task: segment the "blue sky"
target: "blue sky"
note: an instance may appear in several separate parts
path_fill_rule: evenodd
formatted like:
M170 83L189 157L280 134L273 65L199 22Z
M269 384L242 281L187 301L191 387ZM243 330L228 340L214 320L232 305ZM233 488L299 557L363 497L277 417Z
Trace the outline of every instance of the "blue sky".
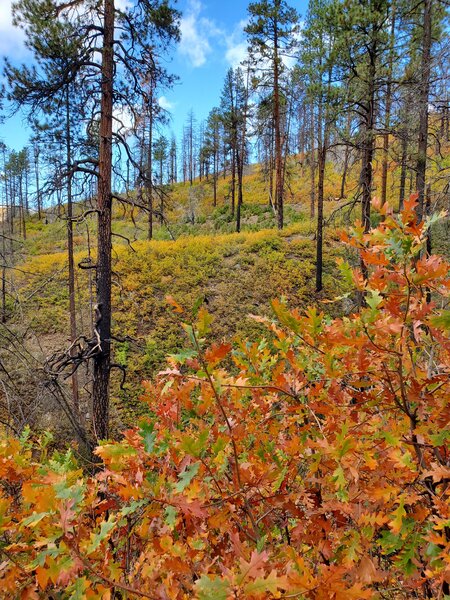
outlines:
M172 115L171 127L178 138L188 113L192 109L198 121L206 118L210 109L218 104L225 74L230 66L236 67L245 54L246 44L243 32L247 17L247 2L239 0L179 0L176 6L182 12L181 27L181 42L172 52L167 64L168 71L180 76L180 81L173 89L161 92L160 104L169 110ZM11 26L10 9L12 0L0 0L0 55L7 56L16 62L26 62L29 58L23 44L23 34ZM29 133L23 117L17 116L0 126L0 138L10 147L19 149L27 143ZM297 9L302 17L306 14L307 0L291 0L290 4ZM128 0L116 0L116 2L125 2Z

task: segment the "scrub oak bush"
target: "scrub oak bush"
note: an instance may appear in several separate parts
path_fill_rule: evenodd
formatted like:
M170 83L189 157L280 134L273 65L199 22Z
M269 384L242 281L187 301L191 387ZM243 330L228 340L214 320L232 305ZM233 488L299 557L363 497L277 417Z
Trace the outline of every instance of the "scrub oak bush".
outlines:
M368 278L343 263L339 266L364 298L364 306L356 313L334 320L314 308L302 313L277 300L272 303L274 319L262 319L272 334L253 342L209 343L212 318L203 306L188 314L173 298L168 300L184 324L189 346L170 357L168 367L154 382L146 382L143 398L150 415L116 442L102 441L95 451L102 464L94 475L86 476L75 463L72 453L49 455L45 438L33 443L26 433L21 439L3 438L0 451L1 498L0 503L0 589L11 598L130 598L219 600L285 598L342 600L372 598L444 598L450 595L450 427L449 266L442 258L425 254L426 233L433 219L417 224L414 197L397 217L385 204L381 224L367 235L359 225L343 238L364 260Z

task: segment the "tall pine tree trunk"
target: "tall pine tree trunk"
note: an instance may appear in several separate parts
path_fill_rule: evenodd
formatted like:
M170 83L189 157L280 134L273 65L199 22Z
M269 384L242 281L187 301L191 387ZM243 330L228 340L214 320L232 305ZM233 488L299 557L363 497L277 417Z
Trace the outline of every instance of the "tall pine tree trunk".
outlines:
M94 432L97 439L107 439L109 429L109 387L111 356L111 222L112 196L111 184L112 164L112 124L114 63L113 50L114 28L114 0L104 0L104 30L103 35L101 101L100 135L98 192L98 244L96 293L97 301L95 320L95 330L99 347L94 359L93 388L93 412Z
M147 195L148 207L147 205L148 213L148 240L153 239L153 190L152 171L153 167L152 162L153 132L153 83L152 80L150 84L149 115L149 133L147 153Z
M300 122L301 122L299 130L298 139L298 153L299 151L301 165L303 165L304 160L305 148L305 142L307 134L306 126L307 120L307 115L306 104L304 101L301 106L300 113Z
M368 83L367 97L365 101L364 129L363 148L361 174L362 198L362 221L365 231L368 232L370 228L370 213L373 175L373 166L372 166L374 146L374 123L375 115L374 106L375 100L376 44L375 40L371 45L369 54L370 60L368 71Z
M416 184L418 195L418 204L417 211L418 221L422 220L424 209L424 204L426 173L427 159L428 131L428 109L430 82L431 58L432 24L432 0L424 0L422 48L421 68L419 94L419 125L418 148L416 171Z
M238 175L238 198L237 211L236 230L240 233L241 223L241 209L243 202L243 180L244 164L246 156L246 142L247 120L248 102L250 78L250 69L247 69L246 83L245 88L245 93L244 108L241 117L240 127L238 127L238 139L237 143L238 149L237 157Z
M385 131L383 137L383 153L381 191L381 202L383 206L387 198L387 183L388 169L389 147L389 134L391 115L392 93L392 80L394 53L395 31L395 4L393 4L392 9L389 56L388 65L387 81L385 99L385 121L384 125Z
M310 217L312 220L315 216L315 174L316 167L315 158L315 130L314 107L311 102L310 129L310 142L311 146L310 159L310 175L311 179L310 198Z
M22 231L22 235L24 240L26 240L26 231L25 208L24 198L23 185L23 172L19 176L19 191L20 213L20 220Z
M236 179L236 148L233 140L233 144L231 156L231 214L233 218L235 214L235 201Z
M213 158L213 206L216 207L217 203L217 192L218 170L218 152L216 148L214 149Z
M325 145L322 143L318 151L318 191L317 214L316 254L316 291L318 292L322 290L323 286L323 214L324 192L324 177L325 171L326 149Z
M28 175L28 154L26 154L26 157L24 165L24 173L25 191L24 198L25 202L24 207L25 205L25 212L28 217L30 212L29 209L29 196Z
M340 199L346 198L345 197L345 190L349 158L349 148L348 144L346 144L344 152L344 160L343 171L341 180Z
M193 184L193 180L195 176L194 171L194 152L193 143L194 145L193 139L194 133L193 129L194 125L193 120L193 115L191 111L190 115L189 128L189 142L188 140L189 146L189 178L190 186L194 185Z
M398 208L400 212L403 208L405 196L405 192L407 172L407 160L408 140L407 131L403 129L401 136L401 147L402 151L401 156L401 171L400 176L399 199L399 204Z
M5 213L2 216L2 277L2 311L1 322L5 324L7 320L6 299L6 248L5 225Z
M341 199L345 197L345 191L348 169L350 157L350 148L349 143L346 143L345 142L344 159L343 172L341 182L340 197ZM345 140L346 142L350 139L351 131L351 127L352 115L349 109L347 113L347 118L345 134Z
M241 210L243 198L243 188L242 184L243 174L243 158L240 150L238 146L236 153L237 170L238 180L238 195L236 215L236 231L240 233L241 225Z
M159 191L160 197L160 225L162 226L164 223L164 196L162 188L163 180L163 161L161 157L159 167L159 179L160 185L161 187Z
M322 93L320 93L319 101L318 120L318 187L317 210L316 258L316 292L323 290L323 217L324 193L324 184L326 159L329 142L329 119L328 108L325 101L325 108ZM330 98L331 78L331 68L328 72L327 93L327 98Z
M278 33L277 22L274 25L274 59L273 63L274 85L274 112L275 156L275 204L277 212L277 223L278 229L282 229L284 224L283 188L282 175L282 171L283 167L282 162L281 122L280 111L279 71L278 40Z
M36 192L36 196L38 215L38 219L41 220L41 193L40 189L39 168L39 150L37 145L34 150L35 166L35 176Z

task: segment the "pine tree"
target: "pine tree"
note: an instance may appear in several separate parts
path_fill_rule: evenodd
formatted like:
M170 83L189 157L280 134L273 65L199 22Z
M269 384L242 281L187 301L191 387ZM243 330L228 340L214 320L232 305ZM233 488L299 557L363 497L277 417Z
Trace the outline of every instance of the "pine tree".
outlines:
M283 208L284 200L283 177L283 144L281 127L282 117L282 92L280 85L282 74L285 68L282 61L283 57L292 53L296 44L296 37L299 27L298 23L299 19L297 11L288 5L285 0L262 0L258 2L249 3L248 12L251 20L245 29L248 38L250 55L255 64L262 64L263 68L262 77L258 83L259 87L270 87L272 99L272 112L274 131L275 161L275 200L278 228L283 228L284 223Z
M380 96L385 83L384 62L386 51L390 46L389 21L391 12L389 0L371 0L363 5L357 0L352 0L341 7L340 17L342 42L346 51L342 66L345 71L345 85L350 92L348 110L353 110L359 119L359 130L357 142L361 153L361 168L360 177L362 220L366 232L370 227L370 205L372 196L373 176L373 162L375 146L377 118L379 114Z
M10 89L10 98L18 104L30 106L32 110L38 108L81 77L78 92L99 112L98 160L87 169L94 172L98 182L97 193L98 245L96 271L96 303L94 351L89 352L93 359L93 422L95 438L102 439L108 438L109 412L109 384L111 367L111 296L112 202L113 198L112 179L113 142L126 142L118 127L113 133L114 105L120 110L127 106L134 114L134 108L145 93L141 82L147 65L151 64L159 49L178 37L178 13L164 0L157 0L151 4L146 0L138 0L125 8L117 9L114 0L93 1L89 0L75 0L62 4L54 0L19 0L14 7L15 22L26 30L28 47L34 52L36 63L31 67L24 66L17 68L7 63L6 73ZM100 43L101 64L96 60Z
M337 67L339 55L342 49L338 30L336 26L339 8L335 0L310 0L305 29L303 30L301 59L302 69L306 84L307 97L311 105L312 115L312 136L311 143L313 148L316 142L318 159L317 210L316 246L316 291L320 291L323 286L323 216L325 169L326 162L331 140L331 130L338 117L339 111L342 107L340 87L335 85L339 80L339 75ZM314 175L314 164L311 171ZM315 184L313 174L313 189ZM315 161L313 155L310 160Z
M248 85L244 82L244 78L241 68L235 70L229 69L226 75L222 93L220 110L224 133L224 139L229 150L230 156L231 186L231 209L232 215L234 215L236 206L236 182L238 191L237 214L237 229L239 232L240 226L240 208L242 204L242 190L243 168L245 157L246 116L248 100Z
M207 119L205 135L205 153L207 158L212 164L213 199L213 206L217 206L217 187L219 172L219 160L220 150L221 134L222 120L220 110L217 108L213 108L209 114Z

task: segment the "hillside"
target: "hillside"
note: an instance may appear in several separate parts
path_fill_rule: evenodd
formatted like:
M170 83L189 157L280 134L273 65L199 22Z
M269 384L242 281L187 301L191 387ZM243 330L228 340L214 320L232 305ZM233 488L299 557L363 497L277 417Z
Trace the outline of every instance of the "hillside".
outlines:
M292 306L306 306L314 296L314 242L293 226L280 234L273 230L179 239L175 242L159 241L139 241L133 244L134 251L122 244L115 247L114 252L114 332L123 341L116 344L116 360L128 370L127 383L122 393L115 387L114 397L122 418L133 419L132 413L127 417L125 407L136 406L133 400L139 393L141 380L152 376L163 366L167 353L176 351L184 342L184 334L165 299L168 294L183 302L186 307L192 307L198 298L204 298L214 318L214 336L218 339L230 338L237 334L252 337L262 329L248 314L270 314L270 300L284 295ZM32 257L22 266L34 276L19 274L16 279L20 292L20 323L16 321L17 328L26 321L27 343L36 355L35 339L39 340L40 349L37 354L42 362L52 354L67 347L68 325L67 261L64 252ZM77 271L79 332L89 333L89 271ZM340 285L335 276L334 253L330 253L325 264L325 279L328 298L338 294ZM84 258L81 251L75 256L78 262Z
M181 279L184 271L194 287L203 286L212 297L206 308L182 311L175 300L170 301L171 311L184 320L187 338L158 379L144 384L145 416L129 415L132 426L114 440L102 440L89 460L80 461L78 445L52 450L53 437L48 431L35 438L28 427L19 437L9 436L0 444L3 495L1 527L5 542L4 582L14 594L19 584L27 590L84 598L110 598L112 589L134 597L209 600L236 598L259 600L294 597L316 600L377 598L382 585L387 600L408 599L418 590L423 567L436 590L447 575L448 541L443 534L448 520L447 461L449 433L449 312L436 306L448 301L449 263L423 252L426 241L425 224L416 222L415 203L410 200L401 215L390 214L363 242L355 229L346 241L356 250L363 249L368 266L367 304L344 318L330 318L311 307L305 311L289 309L285 302L273 302L274 320L265 320L270 334L223 344L211 330L210 310L215 301L213 276L220 265L238 256L240 273L244 263L275 272L277 254L293 246L298 257L308 255L308 246L297 236L269 232L191 238L177 242L138 242L135 254L115 248L124 290L136 305L124 304L119 311L133 333L144 330L148 324L127 319L150 299L158 300L163 287L152 286L151 264L164 265L157 277ZM125 420L116 398L114 425ZM124 345L118 353L123 362L131 361ZM353 285L360 285L359 271L355 271ZM439 303L428 302L431 289ZM220 291L231 295L232 286Z
M247 170L242 215L242 233L234 233L235 225L227 200L229 178L219 180L218 207L211 207L211 187L208 181L196 182L193 187L180 183L171 190L167 216L170 230L155 223L153 241L146 241L146 214L116 205L112 229L119 235L114 238L113 259L113 325L115 362L128 371L125 384L121 390L122 374L117 368L113 373L113 428L120 431L142 407L137 399L141 392L141 380L153 377L164 365L166 356L183 345L185 334L166 302L166 296L172 296L189 308L199 299L204 299L214 318L213 332L216 339L229 339L236 335L252 338L263 329L249 314L269 315L271 299L284 296L292 306L303 307L313 301L335 314L348 307L349 300L322 306L321 300L339 295L342 283L336 275L335 256L339 250L335 227L327 230L324 272L325 292L316 296L314 292L315 247L314 224L309 215L309 199L301 190L308 187L306 177L292 177L286 212L287 227L281 232L276 231L274 213L268 205L263 179L255 166ZM26 416L35 426L60 427L59 409L49 397L45 382L51 369L48 365L69 348L67 239L65 218L52 209L39 221L35 215L26 220L26 237L15 249L16 262L11 281L13 292L8 301L8 325L27 356L26 360L17 362L4 348L1 356L13 378L20 383L14 393L27 407ZM94 270L86 268L95 262L95 219L90 217L75 223L74 239L75 257L76 271L77 326L79 335L88 338L92 335L94 284ZM88 385L91 373L81 366L77 372L82 385ZM327 202L326 212L335 211L338 202ZM76 205L76 214L83 214L90 206ZM11 343L4 332L2 347ZM89 395L82 390L83 404ZM333 177L328 190L331 196ZM30 406L41 407L32 411Z
M153 377L165 363L165 357L183 344L184 336L181 326L167 305L166 296L171 296L191 308L198 299L204 299L214 319L213 331L216 339L229 339L236 335L253 338L262 328L249 314L270 315L270 300L284 296L290 306L302 308L312 302L333 315L348 311L353 304L350 299L324 304L322 300L342 295L344 285L336 268L336 256L345 251L338 241L337 231L358 216L359 207L345 198L339 201L334 198L341 178L333 163L328 164L325 211L327 225L325 232L324 292L318 295L314 291L315 247L315 220L310 218L308 169L291 158L286 210L286 228L277 232L274 214L267 202L267 192L263 176L256 164L248 168L244 180L244 203L242 209L242 233L234 233L235 223L229 207L229 178L220 178L218 188L218 206L212 207L211 180L196 181L193 186L181 182L168 191L166 216L169 227L154 223L154 240L147 241L147 214L116 205L113 224L115 234L113 253L113 330L115 338L115 361L127 371L126 383L120 390L121 374L115 372L113 378L113 400L116 426L121 429L141 406L136 400L140 393L142 380ZM16 269L13 276L14 302L10 301L11 326L39 367L69 347L66 219L52 210L40 222L34 215L26 222L26 238L16 249ZM95 262L95 218L81 218L75 224L74 240L76 271L76 297L78 333L87 337L92 335L94 284L92 269L86 268ZM436 227L433 242L437 252L448 252L448 222ZM24 383L20 393L27 395L27 377L21 364L13 364L10 368ZM355 169L350 171L348 181L349 190L355 185L356 173ZM81 381L86 385L90 377L89 371L79 369ZM85 204L76 206L76 214L82 215L90 207ZM393 195L396 188L395 171L390 186ZM12 358L3 356L9 365Z

